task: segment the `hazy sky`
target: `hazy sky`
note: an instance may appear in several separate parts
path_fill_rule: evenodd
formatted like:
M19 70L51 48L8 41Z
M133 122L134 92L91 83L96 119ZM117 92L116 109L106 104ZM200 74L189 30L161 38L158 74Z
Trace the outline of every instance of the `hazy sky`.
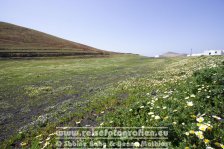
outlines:
M224 0L0 0L0 21L7 22L27 27L41 31L67 39L89 45L100 49L124 52L128 52L151 56L169 51L189 53L192 47L194 53L200 52L207 49L224 49Z

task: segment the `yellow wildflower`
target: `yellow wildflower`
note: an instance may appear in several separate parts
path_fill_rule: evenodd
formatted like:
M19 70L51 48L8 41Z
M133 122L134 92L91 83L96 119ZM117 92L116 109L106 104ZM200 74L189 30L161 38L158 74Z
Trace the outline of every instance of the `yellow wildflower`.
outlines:
M211 141L207 139L204 139L204 143L207 144Z
M203 122L204 120L204 118L202 117L200 117L196 119L199 123Z
M206 131L206 129L209 127L206 125L202 124L199 126L199 130Z
M199 139L204 139L203 132L201 131L196 131L195 134Z
M222 144L220 144L221 148L224 149L224 145Z
M208 127L207 130L210 131L212 130L212 127Z
M194 134L196 132L194 130L190 130L189 132L190 134Z
M204 139L204 136L203 135L199 135L198 138L200 139Z

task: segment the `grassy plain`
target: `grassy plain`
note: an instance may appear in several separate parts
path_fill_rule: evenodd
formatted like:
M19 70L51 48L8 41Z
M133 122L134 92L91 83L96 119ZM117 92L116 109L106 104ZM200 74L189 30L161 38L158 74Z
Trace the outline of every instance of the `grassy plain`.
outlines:
M52 141L56 126L84 126L88 125L93 126L157 126L178 123L180 127L182 123L189 124L182 120L187 118L179 115L168 114L172 111L182 114L186 102L191 102L190 97L193 93L185 88L181 88L181 86L187 86L185 81L192 76L195 71L206 68L216 67L223 61L223 57L203 57L158 59L150 58L134 55L115 55L108 58L94 58L84 59L62 58L48 59L44 58L32 60L0 60L0 106L0 138L2 147L21 147L36 146L40 147L53 145ZM153 107L153 103L160 99L168 98L172 101L160 102ZM175 143L182 140L176 140L172 146L188 146L193 145L188 143L182 144ZM154 116L160 116L154 121L150 116L152 111ZM175 88L182 91L180 95L175 94ZM191 115L201 116L195 110ZM216 134L216 138L221 144L222 140ZM169 108L169 112L155 112L161 111ZM181 130L185 133L185 131L178 127L174 132ZM214 113L218 116L222 117L221 113ZM151 107L158 109L154 112ZM204 145L198 143L199 147ZM185 128L190 129L190 123L188 127ZM169 119L167 122L163 119ZM186 99L182 101L178 99ZM194 104L198 101L193 101Z

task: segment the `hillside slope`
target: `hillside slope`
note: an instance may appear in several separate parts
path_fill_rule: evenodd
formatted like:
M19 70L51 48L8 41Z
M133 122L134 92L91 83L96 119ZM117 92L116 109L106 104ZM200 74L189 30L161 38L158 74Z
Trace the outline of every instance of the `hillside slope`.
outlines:
M101 50L88 46L60 38L41 32L27 28L7 23L3 22L0 22L0 57L12 57L10 56L16 57L31 56L59 56L80 55L107 55L111 52L109 52Z
M187 54L178 53L172 52L167 52L159 56L162 57L180 57L187 56Z

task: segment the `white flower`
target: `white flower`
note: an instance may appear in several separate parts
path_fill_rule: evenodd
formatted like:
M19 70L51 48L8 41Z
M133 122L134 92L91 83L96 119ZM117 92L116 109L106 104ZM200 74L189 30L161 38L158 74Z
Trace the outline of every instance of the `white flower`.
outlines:
M165 99L169 97L169 95L168 95L162 97Z
M163 109L166 109L168 107L164 106Z
M172 123L175 125L178 123L174 122Z
M49 142L45 142L44 146L41 148L43 149L47 147L50 143Z
M199 123L203 122L204 120L204 118L202 117L200 117L196 119Z
M22 146L26 146L28 144L24 142L23 142L19 144Z
M191 95L189 96L193 98L197 97L193 94Z
M199 130L206 131L206 129L209 127L206 125L202 124L199 126Z
M196 131L195 134L199 139L204 139L203 132L201 131Z
M189 132L185 132L185 135L189 136Z
M34 138L38 138L42 136L41 134L37 136Z
M204 137L205 136L201 135L197 137L200 139L204 139Z
M187 106L193 106L193 102L191 101L187 101Z
M130 109L129 109L130 112L134 110Z
M149 112L148 115L153 115L155 113L153 112Z
M212 116L212 117L218 120L221 120L221 118L217 116L213 115Z
M156 121L157 120L160 119L160 116L156 115L158 116L155 116Z
M188 96L186 97L185 98L185 99L189 99L189 96Z
M143 106L140 107L141 109L145 107Z
M139 147L140 145L140 143L138 142L136 142L132 145L135 147Z
M82 121L78 121L77 123L76 121L76 124L80 124L81 122Z

